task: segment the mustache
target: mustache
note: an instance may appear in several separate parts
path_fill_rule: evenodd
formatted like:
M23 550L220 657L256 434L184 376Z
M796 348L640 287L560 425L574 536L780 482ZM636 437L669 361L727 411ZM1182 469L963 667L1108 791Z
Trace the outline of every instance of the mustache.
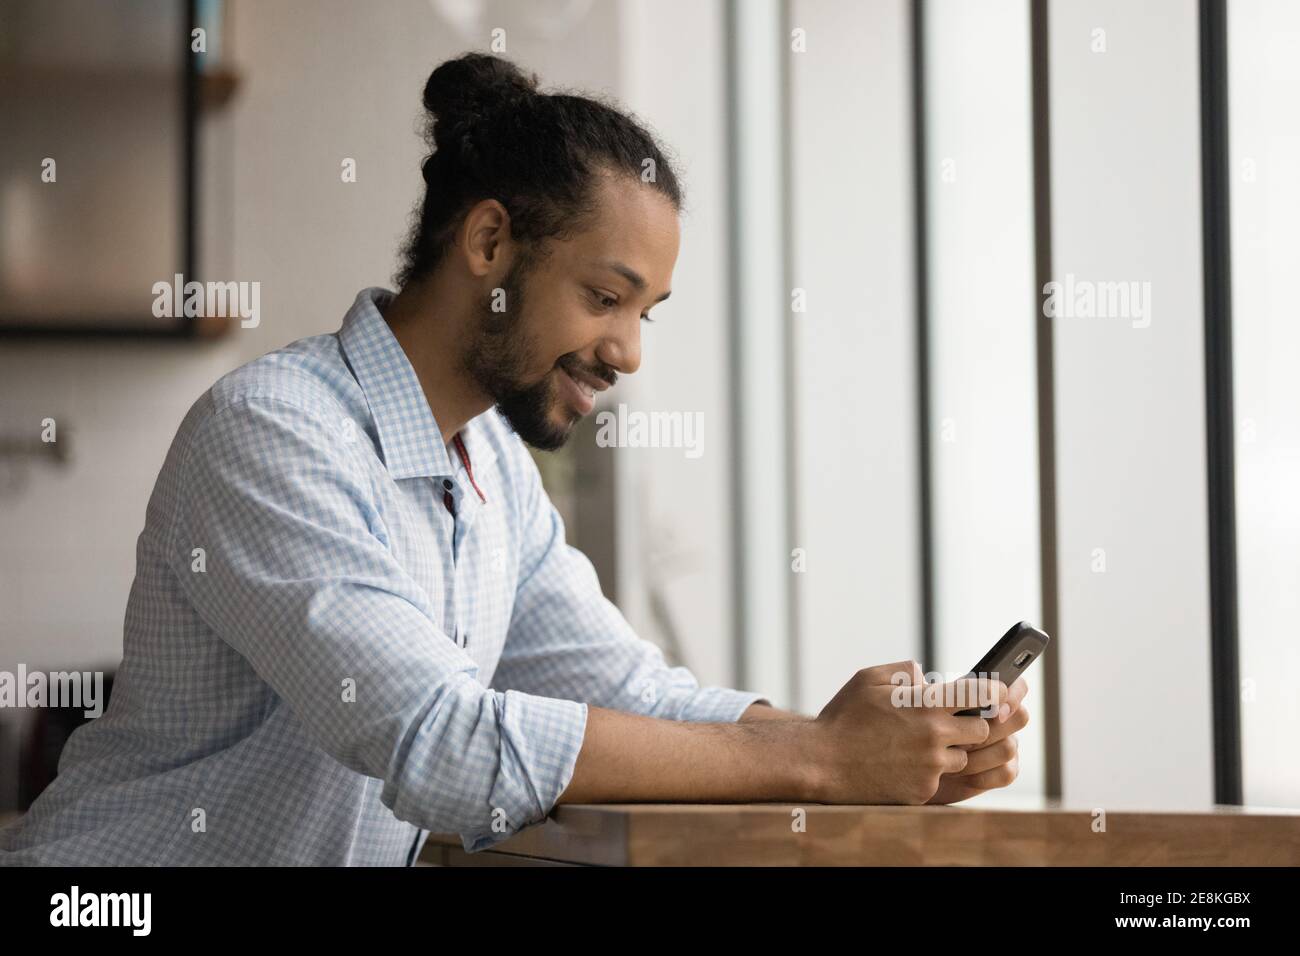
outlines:
M563 370L570 372L582 372L602 380L613 386L617 380L617 372L609 366L603 363L596 367L585 366L575 355L567 355L560 358L557 363Z

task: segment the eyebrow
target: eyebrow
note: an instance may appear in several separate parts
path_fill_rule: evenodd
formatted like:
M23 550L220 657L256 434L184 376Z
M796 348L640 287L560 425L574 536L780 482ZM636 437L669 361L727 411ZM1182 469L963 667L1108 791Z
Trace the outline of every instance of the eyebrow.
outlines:
M646 280L637 272L623 263L615 261L603 261L599 265L619 274L632 284L638 292L644 291L647 285ZM665 292L656 299L655 303L665 301L671 294L671 290Z

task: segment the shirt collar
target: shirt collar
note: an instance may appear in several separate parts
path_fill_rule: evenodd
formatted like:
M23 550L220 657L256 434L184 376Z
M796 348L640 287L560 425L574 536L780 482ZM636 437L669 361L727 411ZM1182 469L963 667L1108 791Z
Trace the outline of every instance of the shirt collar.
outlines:
M375 424L384 463L395 479L425 476L449 476L456 473L459 462L453 460L411 364L379 310L394 294L389 290L373 287L361 290L345 317L339 335L344 355L365 396ZM487 436L489 410L469 421L460 433L476 475L482 475L497 455Z

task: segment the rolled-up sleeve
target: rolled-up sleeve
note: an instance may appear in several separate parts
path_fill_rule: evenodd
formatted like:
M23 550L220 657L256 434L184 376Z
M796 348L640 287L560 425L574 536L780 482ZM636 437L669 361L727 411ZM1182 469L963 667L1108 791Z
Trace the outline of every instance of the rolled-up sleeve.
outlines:
M170 562L197 615L238 652L285 703L324 751L355 772L384 781L381 800L398 818L428 830L460 833L467 849L481 849L545 818L570 781L585 734L587 706L574 700L485 687L477 678L477 664L439 628L425 592L395 559L359 447L364 440L349 431L324 395L320 406L258 395L240 398L208 414L186 449L167 549Z
M617 607L603 595L594 567L585 555L567 544L562 518L544 490L536 466L521 448L518 468L525 476L521 507L525 525L521 547L520 576L510 628L491 686L580 701L596 706L670 719L695 722L735 722L754 701L767 701L762 694L716 686L701 686L692 672L684 666L668 666L660 647L638 636Z

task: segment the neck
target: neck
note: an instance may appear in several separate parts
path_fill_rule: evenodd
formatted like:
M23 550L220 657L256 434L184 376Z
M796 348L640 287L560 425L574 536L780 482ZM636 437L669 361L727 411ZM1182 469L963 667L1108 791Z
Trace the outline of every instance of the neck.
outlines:
M458 295L433 281L412 282L394 297L381 312L413 368L446 445L450 446L453 438L470 420L490 408L493 402L476 387L461 366L461 356L470 328L471 317L464 309L464 303L473 301L471 295Z

